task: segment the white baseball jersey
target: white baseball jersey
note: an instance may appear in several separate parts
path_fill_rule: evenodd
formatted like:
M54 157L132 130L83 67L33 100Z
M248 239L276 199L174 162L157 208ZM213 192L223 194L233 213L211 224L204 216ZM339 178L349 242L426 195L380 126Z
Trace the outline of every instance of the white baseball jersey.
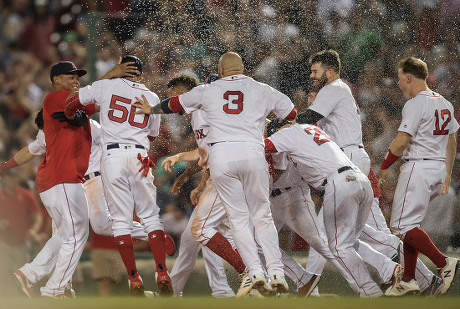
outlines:
M102 130L102 145L121 143L130 143L140 145L149 150L149 143L148 136L158 136L161 116L157 115L134 114L137 108L133 105L136 101L135 96L140 98L143 94L151 104L155 105L159 103L159 99L157 95L146 88L143 84L126 79L118 78L119 79L101 80L94 83L79 90L79 98L82 105L86 105L94 103L100 106L100 118Z
M309 108L325 117L318 124L332 139L335 142L342 148L352 145L362 145L362 129L359 108L348 85L344 83L340 78L325 86L319 91L315 100Z
M286 152L295 164L301 175L309 175L303 178L313 187L317 189L322 189L321 186L324 180L338 169L344 166L354 166L353 164L338 146L331 140L329 136L316 126L305 124L296 124L281 130L269 137L279 152ZM305 156L314 152L316 156ZM307 140L305 136L311 137Z
M285 118L292 110L294 106L290 99L285 95L265 84L256 81L251 78L244 75L235 75L222 78L212 83L199 86L194 88L190 91L179 96L180 103L188 114L200 108L204 111L211 129L207 142L212 143L225 141L228 142L255 142L263 145L263 135L266 117L272 110L279 118Z
M454 133L458 130L459 125L454 116L454 112L452 104L439 94L432 91L422 91L413 98L407 101L403 109L402 116L402 121L398 130L409 134L413 137L402 155L402 159L411 160L430 159L443 161L446 157L446 148L448 141L448 135Z
M208 148L209 148L207 140L210 130L210 128L205 118L206 116L203 110L195 110L191 115L191 124L195 137L198 147L205 149L208 153Z
M280 189L301 185L303 181L301 176L297 169L294 166L293 162L291 161L286 153L273 153L274 165L274 169L284 171L279 177L273 184L272 188L275 189L279 188Z

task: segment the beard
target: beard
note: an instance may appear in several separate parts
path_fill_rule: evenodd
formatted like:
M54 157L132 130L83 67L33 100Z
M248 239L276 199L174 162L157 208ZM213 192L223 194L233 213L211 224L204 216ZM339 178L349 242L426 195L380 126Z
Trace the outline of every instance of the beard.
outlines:
M323 88L326 84L328 80L327 81L326 72L324 72L320 78L321 79L315 79L313 82L313 86L319 89Z

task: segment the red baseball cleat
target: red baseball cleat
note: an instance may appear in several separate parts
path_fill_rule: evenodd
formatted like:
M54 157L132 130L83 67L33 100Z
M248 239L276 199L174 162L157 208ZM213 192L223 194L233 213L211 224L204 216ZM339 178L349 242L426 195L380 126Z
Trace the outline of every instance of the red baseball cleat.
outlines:
M173 239L172 238L168 233L164 232L165 238L165 247L166 253L168 256L172 256L175 254L176 250L175 244Z
M145 297L144 290L144 286L141 277L138 275L133 278L129 278L129 286L131 295L136 296L140 296Z
M173 289L171 284L171 280L167 271L156 271L155 276L160 296L172 296L173 292Z

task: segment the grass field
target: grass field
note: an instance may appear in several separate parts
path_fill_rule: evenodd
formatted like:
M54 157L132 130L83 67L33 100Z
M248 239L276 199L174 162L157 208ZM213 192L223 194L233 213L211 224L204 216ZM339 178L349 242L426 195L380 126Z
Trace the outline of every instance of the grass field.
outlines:
M376 309L403 308L408 309L415 308L420 309L459 308L460 304L460 297L424 298L417 297L390 299L392 298L366 299L361 299L354 297L309 299L283 298L259 299L214 299L210 297L197 297L178 299L165 299L161 298L149 299L140 299L128 297L112 297L110 298L78 298L74 300L56 300L39 298L31 300L27 299L19 299L15 298L2 300L0 308L8 309L24 309L28 308L39 309L52 309L73 308L77 309L86 308L109 309L132 309L137 308L173 309L177 308L198 309L208 308L229 309L253 309L257 308L272 309L308 308L321 309L329 308L352 309Z

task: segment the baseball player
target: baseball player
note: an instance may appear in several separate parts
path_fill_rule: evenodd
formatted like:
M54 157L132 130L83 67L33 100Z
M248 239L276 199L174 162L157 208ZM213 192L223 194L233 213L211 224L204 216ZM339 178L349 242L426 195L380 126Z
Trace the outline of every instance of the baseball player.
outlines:
M354 246L358 245L358 237L369 213L372 202L372 190L368 179L348 158L341 150L338 145L333 142L330 137L317 127L310 125L304 125L296 124L288 128L282 129L265 140L265 152L286 152L303 178L309 185L318 190L324 191L323 209L324 213L324 222L329 248L337 260L348 273L351 279L349 283L353 290L362 297L378 297L384 294L371 278L366 266Z
M137 97L142 113L168 113L184 111L190 113L199 109L205 111L210 130L207 142L210 146L209 157L209 167L212 181L229 217L234 240L246 266L248 267L252 285L263 293L267 290L265 277L254 240L250 237L251 233L249 222L250 218L254 225L256 235L264 254L272 288L281 293L289 290L284 276L278 242L278 237L270 211L268 191L269 181L268 166L265 160L262 141L266 116L272 111L281 118L292 119L296 116L296 110L288 97L267 85L257 82L243 74L244 68L241 57L237 53L229 52L220 57L218 69L220 79L210 84L199 86L184 94L164 100L161 105L152 106L145 97Z
M426 63L411 56L400 61L398 67L398 85L407 101L403 108L401 124L396 137L390 146L378 173L379 183L383 182L388 168L401 157L405 162L401 167L393 202L390 224L392 231L403 239L405 269L403 277L399 284L388 289L385 294L389 296L400 296L410 293L418 293L420 289L415 278L415 271L417 258L419 251L427 256L436 266L443 282L440 294L445 294L449 289L460 265L460 261L455 258L447 257L438 250L429 237L419 226L426 213L430 198L438 194L442 195L448 193L456 149L456 141L455 134L459 126L453 115L454 111L451 103L439 94L429 89L426 83L428 72Z
M90 119L92 142L88 169L84 178L85 179L84 186L88 201L89 209L89 217L91 226L96 233L105 236L112 236L112 222L102 190L102 182L100 178L100 159L101 155L100 132L100 125L95 121ZM33 285L51 272L55 264L59 251L61 241L57 235L53 235L42 250L32 262L26 264L14 273L15 278L18 285L26 296L33 297ZM22 165L31 161L33 157L45 154L46 150L46 144L43 130L42 110L40 110L35 120L39 129L35 140L30 144L19 151L14 157L18 165ZM143 229L142 225L135 221L133 223L133 238L148 241L148 238ZM167 250L168 255L173 255L175 251L174 243L171 237L165 233Z
M79 111L73 121L64 121L63 113L66 99L71 92L78 90L80 85L78 78L86 74L86 70L78 70L72 62L63 61L56 64L51 68L50 77L54 91L46 96L43 103L43 117L46 146L46 154L38 168L36 180L37 189L44 204L57 229L57 234L62 241L54 270L45 286L41 288L42 296L59 298L64 296L65 287L70 282L87 239L88 235L88 210L87 201L84 189L81 183L88 166L91 144L91 137L90 128L85 111L89 115L97 110L93 107L83 108L84 112ZM74 155L78 152L79 156Z
M320 89L315 99L307 111L298 115L297 122L313 124L317 123L320 128L324 130L356 166L366 175L371 175L370 164L370 159L363 146L361 121L359 108L348 85L344 83L340 77L341 63L338 53L333 50L325 50L310 56L311 72L310 78L314 80L314 85ZM390 273L384 270L392 266L389 260L378 252L386 250L385 246L394 246L395 239L386 238L390 243L373 242L368 244L373 247L363 244L358 248L366 262L375 263L379 261L377 270ZM386 226L384 218L378 205L379 200L375 199L372 205L370 215L366 222L368 225L366 229L373 226ZM321 259L313 249L307 262L311 264L317 259ZM380 278L386 277L382 272ZM382 265L388 265L383 268ZM320 216L324 213L320 212ZM396 272L396 267L393 272Z
M192 224L197 213L198 207L195 207L190 217L187 227L181 236L179 254L174 263L170 276L175 296L180 296L191 271L195 264L197 255L201 248L209 281L212 291L213 297L235 297L234 293L228 284L223 263L223 259L217 255L209 248L196 241L192 234ZM198 85L198 80L192 75L182 74L171 79L167 84L169 97L182 94L189 91ZM170 172L172 166L181 161L190 161L198 158L198 150L193 150L192 152L180 153L165 159L162 164L163 168ZM171 193L178 193L181 187L189 178L193 174L201 170L196 161L194 162L176 180L170 190ZM197 126L196 118L201 111L195 111L192 115L192 126L198 144L204 147L204 142L208 132L209 127L202 125ZM241 257L238 258L242 264Z
M142 77L142 65L139 59L133 56L124 56L121 63L134 62L138 71L136 78L129 79L121 78L99 81L82 89L76 94L68 98L65 112L67 119L73 119L76 109L82 106L97 104L101 110L100 117L101 121L103 150L101 162L101 171L104 188L104 192L113 221L113 233L128 274L130 286L130 290L133 295L144 295L144 287L135 265L132 237L133 224L132 217L134 210L140 219L145 231L148 235L150 247L156 263L156 279L160 295L172 294L172 289L165 261L165 238L162 224L159 215L159 208L156 204L156 192L150 167L154 166L147 155L147 151L150 147L149 137L153 138L159 134L160 116L135 115L136 108L133 104L136 97L143 95L156 104L159 100L157 95L149 90L141 83Z

